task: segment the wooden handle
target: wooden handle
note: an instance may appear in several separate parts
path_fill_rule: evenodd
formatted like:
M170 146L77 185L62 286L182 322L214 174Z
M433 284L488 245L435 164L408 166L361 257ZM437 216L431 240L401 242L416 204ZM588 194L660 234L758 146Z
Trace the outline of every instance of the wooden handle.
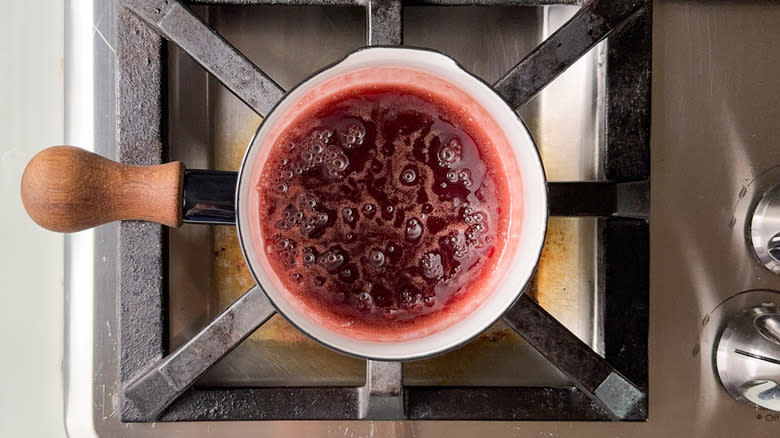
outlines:
M131 166L118 163L82 149L68 146L56 146L44 150L36 155L28 164L22 177L21 195L24 206L30 217L43 228L59 232L75 232L117 220L147 220L174 227L182 225L182 190L184 166L180 161L154 166Z

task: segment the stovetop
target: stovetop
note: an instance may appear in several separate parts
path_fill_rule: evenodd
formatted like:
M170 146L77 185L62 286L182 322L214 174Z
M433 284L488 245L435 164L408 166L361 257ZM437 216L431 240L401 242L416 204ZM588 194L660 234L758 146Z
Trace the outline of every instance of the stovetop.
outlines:
M734 401L721 389L712 370L710 328L700 322L724 300L745 289L780 287L777 278L753 261L744 241L740 202L755 177L778 162L771 124L777 114L777 89L771 87L773 22L780 10L762 5L655 4L655 13L646 2L593 2L583 6L538 6L552 2L488 2L489 6L438 7L429 2L326 3L332 6L205 6L133 1L71 10L69 55L69 142L94 143L98 152L140 165L178 158L192 167L233 169L259 119L250 107L263 114L277 90L258 76L260 93L241 94L248 84L217 51L198 52L198 38L211 38L196 23L202 18L286 89L363 43L364 30L372 44L404 43L440 49L492 83L523 59L515 74L497 84L498 91L519 108L540 149L550 184L552 220L545 251L534 285L499 325L462 349L423 363L392 364L348 359L308 341L276 316L189 388L189 382L215 360L192 359L186 343L249 286L229 228L187 227L169 232L152 224L129 222L69 237L67 415L70 433L92 429L102 436L245 434L388 435L493 432L520 435L580 433L652 436L671 430L703 435L731 429L768 434L779 418ZM85 17L75 11L94 11L94 84L77 77ZM165 43L138 13L207 64L242 98L237 99L176 46ZM652 160L648 161L650 17L654 38ZM529 52L543 40L567 49ZM586 51L584 57L537 95L537 91ZM73 97L80 91L95 95L93 108ZM653 201L649 219L645 212L649 177ZM738 35L717 27L720 22L743 29ZM337 421L229 422L268 419ZM513 420L454 423L427 420L458 420ZM632 421L574 423L570 420L622 420ZM352 421L360 418L402 420L392 422ZM589 48L615 27L605 43ZM464 35L490 22L490 29ZM572 15L576 19L553 34Z
M302 9L292 14L289 8L233 8L195 9L251 59L271 59L260 66L287 88L304 79L309 73L364 44L363 7ZM244 151L261 118L205 72L193 59L174 46L169 50L169 112L175 115L167 124L171 159L224 170L237 169ZM419 25L430 8L409 8L406 37L408 44L435 48L471 64L485 80L493 81L512 66L514 53L532 50L530 42L542 38L546 22L550 33L577 11L576 6L554 9L546 14L534 8L441 8L436 27ZM189 227L171 231L170 238L170 314L171 347L178 347L253 284L237 244L233 227ZM359 386L365 379L365 363L330 351L312 342L278 316L274 317L199 381L211 385L344 385ZM603 74L599 74L598 59L604 56L604 45L598 46L536 100L522 107L524 119L535 121L532 128L545 146L542 152L551 164L546 172L558 181L596 179L598 113L592 110ZM598 220L593 217L558 217L550 222L550 238L531 294L586 343L603 351L603 339L596 283L595 257ZM500 324L467 348L427 361L408 362L404 367L404 383L411 385L552 386L564 386L571 383L507 326ZM500 24L485 33L483 46L495 41L507 41L507 51L479 55L479 45L465 46L464 41L454 41L450 27L464 29L475 13L481 14L478 21L494 21ZM555 114L554 97L565 93L574 110L565 115ZM268 37L281 32L293 19L297 24L296 31L283 40ZM326 34L323 44L322 21L345 32ZM577 127L563 131L554 127L563 125ZM489 366L491 373L481 372ZM201 108L196 112L184 109Z

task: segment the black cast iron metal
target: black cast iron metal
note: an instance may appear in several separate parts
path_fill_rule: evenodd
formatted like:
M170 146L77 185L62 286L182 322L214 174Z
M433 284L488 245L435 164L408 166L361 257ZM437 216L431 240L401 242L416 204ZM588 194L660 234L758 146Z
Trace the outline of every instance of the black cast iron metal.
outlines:
M183 185L183 221L191 223L222 224L235 224L235 197L237 181L237 173L228 171L200 170L189 170L185 170Z
M549 215L554 216L583 217L607 217L614 216L647 218L649 213L648 187L646 182L631 182L617 183L609 181L548 182L548 193ZM185 170L183 196L183 222L228 225L235 224L235 195L238 172L203 170Z

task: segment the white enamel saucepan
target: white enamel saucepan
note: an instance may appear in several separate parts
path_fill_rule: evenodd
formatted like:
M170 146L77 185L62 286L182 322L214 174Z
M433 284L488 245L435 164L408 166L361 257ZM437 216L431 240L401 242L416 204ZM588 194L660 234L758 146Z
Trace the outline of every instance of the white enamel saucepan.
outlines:
M315 74L288 93L266 117L249 145L238 173L188 170L180 162L144 167L122 165L77 148L63 146L46 149L34 157L25 170L22 181L22 199L30 217L43 227L57 232L73 232L117 220L149 220L176 228L185 222L236 224L244 256L256 281L280 313L298 328L326 346L354 356L382 360L410 360L435 355L465 343L493 324L522 294L536 267L545 235L548 208L545 176L534 142L517 114L486 84L460 67L454 60L442 54L422 49L379 47L358 50L339 62ZM351 336L348 329L335 327L319 316L319 312L286 290L269 264L260 231L258 183L262 169L274 144L302 111L356 85L409 87L440 96L468 113L492 139L501 161L510 192L507 243L495 270L482 292L469 294L468 302L432 326L425 325L399 337L380 337Z

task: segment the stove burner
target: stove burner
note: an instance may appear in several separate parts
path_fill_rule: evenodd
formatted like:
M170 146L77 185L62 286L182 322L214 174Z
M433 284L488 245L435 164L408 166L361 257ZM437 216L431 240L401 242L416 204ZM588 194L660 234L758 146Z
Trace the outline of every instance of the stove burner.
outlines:
M127 422L223 420L329 419L433 419L548 420L647 420L647 357L649 249L648 245L650 54L651 3L646 0L587 0L578 13L493 85L515 108L526 102L597 43L608 36L605 151L602 160L607 182L550 183L550 210L553 215L602 217L603 257L598 268L605 272L605 358L598 355L525 294L504 316L504 320L576 384L574 388L512 387L403 387L401 364L368 361L365 387L312 387L211 389L191 388L196 379L274 314L260 288L253 287L186 344L173 352L167 352L166 290L167 236L164 228L150 223L124 222L120 228L120 337L121 420ZM285 91L177 0L124 0L118 12L118 96L120 107L133 111L120 111L118 130L121 161L134 164L157 164L165 157L161 128L164 108L162 96L163 45L160 35L180 46L260 116L268 112ZM250 0L241 3L346 6L367 6L368 45L402 44L402 2L398 0ZM570 4L574 1L526 0L422 1L421 5L521 5ZM266 309L262 314L246 312L251 302ZM222 1L196 0L203 5Z

